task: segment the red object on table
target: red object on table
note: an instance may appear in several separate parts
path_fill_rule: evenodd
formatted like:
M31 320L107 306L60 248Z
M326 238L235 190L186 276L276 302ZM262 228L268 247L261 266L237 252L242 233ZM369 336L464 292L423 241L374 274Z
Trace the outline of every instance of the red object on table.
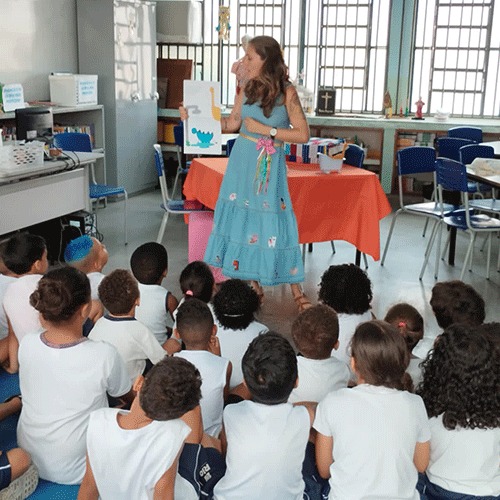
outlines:
M317 164L288 163L288 182L291 199L297 221L300 244L336 240L344 240L354 245L358 250L371 256L377 261L380 257L380 240L379 221L391 212L391 208L377 176L372 172L345 164L339 173L326 174L321 172ZM214 210L228 159L223 157L217 158L197 158L193 160L186 178L183 191L187 199L196 200Z

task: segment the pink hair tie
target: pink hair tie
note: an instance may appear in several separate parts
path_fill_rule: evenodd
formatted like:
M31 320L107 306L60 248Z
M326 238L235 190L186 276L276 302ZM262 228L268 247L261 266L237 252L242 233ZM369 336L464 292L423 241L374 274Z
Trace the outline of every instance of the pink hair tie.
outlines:
M185 293L185 295L189 296L193 296L194 295L192 290L187 290Z
M407 323L403 321L401 321L398 323L398 327L401 328L406 327L407 325Z

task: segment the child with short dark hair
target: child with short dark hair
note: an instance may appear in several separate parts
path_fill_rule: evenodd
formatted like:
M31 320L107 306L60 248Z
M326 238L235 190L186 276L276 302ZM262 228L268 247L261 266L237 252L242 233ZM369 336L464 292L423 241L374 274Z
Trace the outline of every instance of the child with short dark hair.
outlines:
M162 348L150 330L135 318L135 309L140 299L138 284L136 280L128 270L118 269L104 277L99 286L99 296L105 308L110 312L98 320L89 335L89 339L105 341L113 345L118 351L126 365L132 382L143 373L148 359L154 364L161 360L166 354L166 347Z
M242 361L244 381L253 399L229 405L224 409L224 434L227 445L227 472L214 489L215 500L230 498L262 498L303 500L305 485L301 474L312 418L312 412L304 406L294 406L287 402L291 392L297 382L297 360L293 348L285 338L275 332L267 332L257 337L250 343Z
M12 280L8 279L3 281L8 281L3 294L3 307L6 319L10 325L7 339L9 364L4 368L11 373L15 373L19 370L18 357L19 344L25 335L42 329L38 313L30 304L29 297L36 288L41 277L48 270L47 250L45 241L42 237L25 232L16 234L9 239L3 248L2 257L5 266L17 279ZM5 358L5 349L2 357Z
M353 264L331 265L322 275L318 297L320 301L334 309L338 315L339 327L339 350L332 350L332 355L349 365L350 361L349 344L357 325L363 322L371 320L373 316L370 309L373 296L371 286L371 282L365 271Z
M424 336L424 323L423 318L416 308L409 304L405 303L399 303L392 306L387 312L384 320L396 327L405 340L410 356L409 365L407 371L412 379L415 388L422 379L422 372L418 365L423 361L411 353Z
M42 315L45 330L41 333L30 333L22 339L19 349L20 375L20 387L23 398L23 404L17 430L18 444L29 452L43 479L64 484L80 484L85 471L85 436L91 411L108 406L107 395L123 399L130 404L132 400L130 379L122 359L114 347L104 342L94 342L82 336L82 326L90 309L90 282L85 274L71 267L63 267L49 272L41 278L35 291L30 298L31 305Z
M500 497L500 475L498 461L500 450L500 390L498 346L495 348L490 326L474 326L464 323L452 323L436 340L434 347L423 364L423 380L417 390L423 399L428 413L431 432L431 447L430 462L425 475L420 482L420 491L430 498L463 499L496 499ZM497 324L497 338L500 331Z
M318 405L314 427L317 431L316 446L316 460L320 476L330 481L330 499L373 498L391 498L419 500L420 496L416 489L418 473L424 471L429 461L429 444L430 434L426 411L422 400L419 396L404 391L404 379L409 357L405 341L393 326L383 321L372 320L358 325L351 341L351 366L357 377L357 387L340 389L327 395Z
M343 387L347 387L350 376L349 368L342 362L336 358L331 356L331 352L339 347L338 335L339 331L337 314L331 307L320 304L312 307L301 313L292 324L292 338L300 354L297 356L298 370L298 386L294 388L288 401L292 403L303 401L320 402L328 393Z
M266 326L255 320L255 314L259 308L259 298L256 292L250 285L239 279L229 279L221 284L213 299L214 312L217 319L217 335L220 345L221 355L230 360L233 367L230 384L231 389L243 382L243 376L241 368L241 360L250 342L257 336L269 330Z
M168 253L164 246L155 242L148 242L138 247L133 253L130 260L131 269L134 276L138 281L141 300L135 311L136 318L144 324L152 331L161 345L171 336L173 313L178 306L178 300L172 293L161 285L168 272Z
M201 379L199 371L190 363L181 358L167 357L152 367L145 378L141 376L135 381L134 388L137 394L129 411L105 408L91 413L87 435L87 469L79 493L79 499L99 499L132 498L137 500L155 498L175 498L187 499L198 498L194 489L177 471L179 457L185 442L189 442L194 431L182 419L192 419L188 414L196 412L201 396Z
M227 395L232 366L229 360L220 356L220 349L216 335L217 328L214 324L212 313L205 302L195 298L191 298L179 306L177 317L177 324L173 334L182 340L186 348L174 355L186 359L194 364L200 372L203 379L201 407L204 431L211 436L218 437L222 427L222 414L225 396Z

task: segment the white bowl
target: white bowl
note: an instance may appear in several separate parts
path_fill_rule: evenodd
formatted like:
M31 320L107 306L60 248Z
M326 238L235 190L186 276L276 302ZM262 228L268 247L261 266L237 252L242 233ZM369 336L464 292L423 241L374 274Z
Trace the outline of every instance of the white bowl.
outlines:
M339 159L335 159L324 154L318 152L319 164L321 171L327 173L340 171L343 164L344 158Z

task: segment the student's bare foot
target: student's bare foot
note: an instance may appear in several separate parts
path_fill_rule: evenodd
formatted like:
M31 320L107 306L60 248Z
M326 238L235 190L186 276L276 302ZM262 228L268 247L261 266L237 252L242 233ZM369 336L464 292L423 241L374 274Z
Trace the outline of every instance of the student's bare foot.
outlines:
M312 306L312 304L308 297L306 296L299 284L291 284L291 289L293 298L299 311L299 313L304 311Z
M251 282L250 280L250 285L254 290L256 292L259 299L259 303L261 306L264 300L264 291L262 287L258 281L252 280Z

